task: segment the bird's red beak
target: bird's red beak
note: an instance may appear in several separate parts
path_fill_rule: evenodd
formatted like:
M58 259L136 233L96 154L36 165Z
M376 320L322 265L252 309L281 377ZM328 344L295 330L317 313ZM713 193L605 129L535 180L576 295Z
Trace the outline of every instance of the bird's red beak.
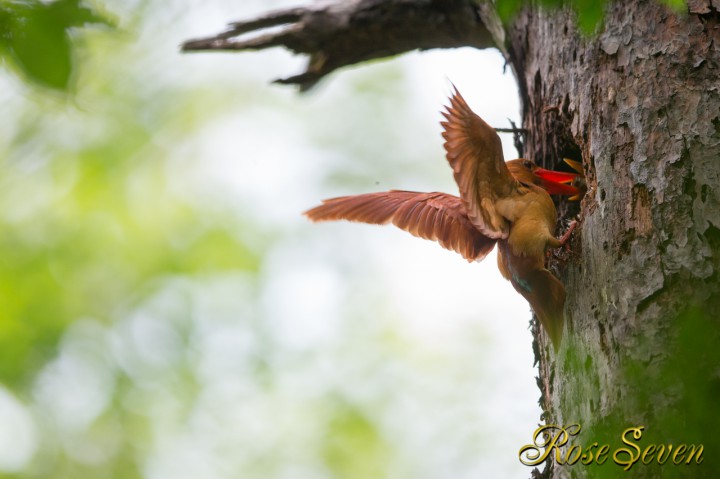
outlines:
M579 175L575 173L571 173L549 170L542 168L536 168L533 173L542 180L542 187L550 194L555 194L571 196L576 196L580 194L580 190L571 184Z

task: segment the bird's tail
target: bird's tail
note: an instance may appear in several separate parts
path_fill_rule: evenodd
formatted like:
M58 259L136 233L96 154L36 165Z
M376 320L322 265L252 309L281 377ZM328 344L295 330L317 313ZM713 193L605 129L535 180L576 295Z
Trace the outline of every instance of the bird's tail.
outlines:
M527 289L522 288L518 290L528 301L538 317L544 329L550 338L557 353L563 336L564 320L564 306L566 293L563 285L548 269L538 269L529 272L524 279L527 284Z

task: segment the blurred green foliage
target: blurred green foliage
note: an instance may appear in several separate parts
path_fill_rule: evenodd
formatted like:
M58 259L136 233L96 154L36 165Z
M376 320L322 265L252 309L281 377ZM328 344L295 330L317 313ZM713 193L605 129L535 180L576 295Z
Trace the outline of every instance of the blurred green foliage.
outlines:
M90 24L112 25L109 19L90 8L81 4L81 0L58 0L51 2L43 2L39 0L1 0L0 5L0 54L6 62L12 65L27 79L53 89L64 90L69 89L76 62L74 48L71 39L73 29Z
M565 6L569 6L576 14L579 28L584 34L589 35L595 33L602 23L606 6L610 4L610 0L538 0L537 3L546 8L559 8ZM510 21L514 15L516 15L524 5L531 3L527 0L505 0L494 3L501 19L506 22ZM686 0L657 0L678 11L686 7Z
M76 0L53 2L0 2L1 55L22 75L15 77L2 73L0 161L0 393L9 392L27 406L33 424L18 431L35 431L35 438L17 442L17 451L34 451L32 461L16 473L2 459L13 456L15 447L0 453L0 477L115 477L132 478L144 476L142 461L157 438L147 408L168 409L168 397L189 405L197 393L189 321L194 311L184 284L259 273L260 259L271 238L261 227L238 218L235 210L193 197L182 190L185 163L171 152L225 105L228 96L157 74L134 52L139 25L127 23L123 36L113 29L76 30L84 24L109 22ZM142 374L153 378L153 387L167 391L154 400L142 385ZM17 431L12 421L0 423L0 440ZM161 334L124 332L139 327L161 328ZM161 366L150 367L147 353L158 355ZM173 294L172 306L163 297ZM134 347L134 340L150 342Z
M59 337L70 323L86 316L108 321L122 307L152 293L159 276L194 275L215 271L255 270L259 256L246 247L235 232L223 227L223 213L206 211L166 191L167 149L157 145L158 125L169 126L172 135L180 135L194 124L193 114L203 102L202 95L184 97L177 91L154 92L151 105L143 96L142 77L114 77L110 57L99 62L104 55L122 58L128 45L108 32L84 42L83 58L96 68L81 80L85 89L77 99L91 106L84 108L31 93L29 98L36 99L15 110L7 108L4 117L13 123L7 142L0 143L0 164L4 185L0 198L4 214L0 218L0 301L0 382L21 387L54 352ZM5 20L12 16L12 34L5 37L5 47L31 79L52 88L67 88L73 62L68 27L104 20L74 0L45 4L41 2L2 4Z
M119 16L122 29L75 27L101 19L77 1L1 3L4 26L2 54L21 75L0 72L0 110L3 114L0 151L0 478L276 477L382 477L397 458L371 407L351 394L340 403L327 392L345 389L347 380L316 377L317 351L293 347L293 330L302 334L313 318L270 312L289 295L305 295L306 270L296 272L297 281L278 290L288 262L269 265L268 253L278 240L277 222L262 222L267 212L254 198L233 199L234 191L208 192L219 180L206 178L214 164L246 173L274 166L311 168L314 153L332 151L335 163L355 131L347 111L358 113L353 121L372 124L373 143L357 136L358 151L346 164L377 158L370 174L394 170L397 178L405 168L379 159L389 142L398 140L401 132L385 127L403 109L384 100L407 101L406 97L382 89L399 82L397 66L363 79L343 98L346 110L320 116L314 133L302 131L306 106L292 94L279 89L276 97L260 95L260 86L235 72L222 81L197 67L204 58L179 55L177 49L188 8L183 2L141 2ZM333 350L333 369L355 367L368 378L362 392L373 391L372 380L383 376L375 368L365 373L357 351ZM307 258L313 253L288 220L284 234L293 258ZM292 96L293 125L284 129L282 94ZM374 357L388 364L398 360L396 351L380 346ZM212 139L226 122L232 126L232 141ZM350 317L349 306L318 321L344 324L336 316ZM292 201L283 185L273 198L279 203ZM246 147L258 133L267 135L255 151ZM301 223L301 204L290 206L295 223ZM322 146L304 153L306 135ZM8 396L17 404L17 412L2 408ZM336 178L343 165L326 169L327 178ZM357 328L341 335L358 341ZM295 144L291 140L296 128L302 132ZM217 61L215 74L229 63ZM329 247L315 245L315 255Z
M334 477L340 477L350 479L363 479L371 477L383 477L385 465L392 454L392 447L383 438L375 423L368 419L362 411L343 401L339 401L330 422L327 426L326 439L323 446L323 454L326 462Z

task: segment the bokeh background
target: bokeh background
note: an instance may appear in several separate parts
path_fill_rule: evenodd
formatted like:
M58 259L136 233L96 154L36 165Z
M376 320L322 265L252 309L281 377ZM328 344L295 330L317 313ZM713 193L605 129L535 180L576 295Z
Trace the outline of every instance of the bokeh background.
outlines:
M391 189L457 192L442 147L439 112L454 82L475 110L496 127L518 117L516 84L496 52L466 49L424 52L342 70L305 95L268 81L299 72L305 61L280 50L238 54L179 54L181 41L221 31L226 23L301 1L166 0L162 2L106 0L88 4L111 24L69 29L72 69L67 83L34 79L33 70L61 80L63 64L49 61L38 51L39 64L25 69L5 51L0 87L0 478L288 478L430 478L528 477L530 472L516 457L540 421L527 303L498 275L494 254L482 263L468 264L458 255L393 228L341 223L310 224L300 214L326 197ZM506 157L517 157L510 136L503 135Z

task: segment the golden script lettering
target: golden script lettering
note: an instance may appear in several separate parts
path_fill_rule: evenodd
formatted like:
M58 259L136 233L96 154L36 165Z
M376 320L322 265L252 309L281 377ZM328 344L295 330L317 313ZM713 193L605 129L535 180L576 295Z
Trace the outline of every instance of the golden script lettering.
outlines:
M580 425L561 426L549 424L538 428L533 435L533 443L525 445L519 450L518 457L521 463L528 466L535 466L545 461L549 458L553 458L558 465L574 465L579 462L584 465L597 464L604 464L610 455L610 445L594 442L584 447L577 444L568 444L571 438L578 435L582 429ZM685 444L650 444L642 448L635 442L642 439L644 426L628 427L621 435L621 441L626 447L620 447L612 453L613 462L628 472L637 462L647 465L654 461L662 465L669 461L675 465L696 463L700 465L703 461L702 453L704 449L703 445Z

